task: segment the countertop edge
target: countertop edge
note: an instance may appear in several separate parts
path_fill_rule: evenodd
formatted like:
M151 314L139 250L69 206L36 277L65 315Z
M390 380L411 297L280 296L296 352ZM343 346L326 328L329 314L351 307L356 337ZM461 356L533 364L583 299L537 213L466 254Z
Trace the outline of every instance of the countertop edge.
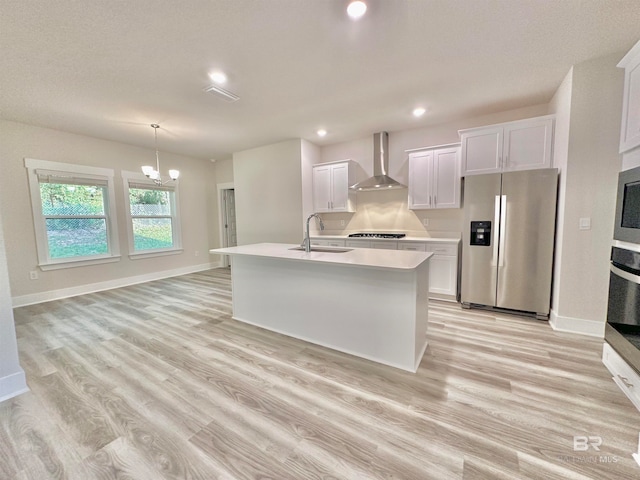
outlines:
M365 258L354 259L354 254L349 255L350 252L340 253L308 252L289 250L300 245L290 244L261 243L257 244L233 247L214 249L209 250L209 254L237 256L248 256L320 264L364 268L404 271L404 272L416 270L422 264L427 261L434 255L430 252L408 252L400 250L375 250L363 248L349 248L362 257L370 257L372 252L377 252L376 257L386 254L381 252L404 252L400 255L410 254L414 259L403 265L393 265L381 263ZM351 259L355 261L342 261ZM269 249L280 250L278 252Z

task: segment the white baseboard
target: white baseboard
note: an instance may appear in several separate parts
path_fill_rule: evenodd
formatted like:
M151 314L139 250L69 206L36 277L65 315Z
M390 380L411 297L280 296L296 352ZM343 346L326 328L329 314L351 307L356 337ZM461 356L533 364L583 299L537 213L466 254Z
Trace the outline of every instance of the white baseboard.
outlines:
M221 262L210 262L207 263L151 273L137 276L123 278L68 288L12 297L12 303L14 308L90 293L92 293L161 279L222 267Z
M558 315L556 311L551 310L549 322L553 330L557 331L573 333L600 338L604 338L605 322L578 318L568 317Z
M20 371L10 375L0 378L0 402L2 402L18 395L29 391L26 381L25 373L21 368Z

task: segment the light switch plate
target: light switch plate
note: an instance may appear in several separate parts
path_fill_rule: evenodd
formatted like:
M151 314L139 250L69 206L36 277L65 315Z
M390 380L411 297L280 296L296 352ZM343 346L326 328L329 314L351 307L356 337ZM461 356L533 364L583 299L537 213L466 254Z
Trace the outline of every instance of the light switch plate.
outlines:
M590 230L591 228L591 218L589 217L579 218L579 229L582 230Z
M423 220L423 224L424 226L428 226L429 224L429 220L428 218L424 218Z

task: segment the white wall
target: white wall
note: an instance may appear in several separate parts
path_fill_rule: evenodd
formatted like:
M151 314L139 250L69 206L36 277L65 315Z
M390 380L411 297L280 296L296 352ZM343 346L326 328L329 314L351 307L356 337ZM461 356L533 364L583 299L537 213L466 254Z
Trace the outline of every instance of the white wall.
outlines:
M297 139L234 153L233 158L233 179L235 192L238 245L242 245L265 242L290 243L302 243L302 220L303 213L301 139Z
M624 53L619 53L574 65L572 79L570 122L568 140L564 218L562 220L562 251L559 268L561 273L558 279L554 326L559 329L575 331L599 336L603 334L606 317L609 274L609 259L612 240L617 184L617 176L621 166L621 157L618 153L622 105L623 71L615 67ZM578 230L579 218L591 218L591 230Z
M560 284L563 248L566 188L567 174L567 166L569 150L569 132L570 128L573 68L571 68L553 97L549 105L549 113L556 114L553 151L553 166L559 170L559 180L556 225L556 238L555 242L551 321L554 322L557 314L560 290Z
M413 235L438 237L447 236L460 237L463 226L463 209L408 210L407 190L391 190L380 192L357 192L357 212L353 214L339 213L322 214L327 229L325 233L342 234L356 231L371 230L400 231ZM544 104L477 117L459 120L455 122L389 133L390 164L389 169L390 176L406 185L408 181L408 157L404 150L460 142L458 130L544 115L548 114L548 106ZM351 159L357 162L360 180L373 175L373 135L355 140L321 147L321 163L345 159ZM428 219L428 227L424 226L424 219ZM340 225L343 220L346 226Z
M24 372L19 364L17 345L8 272L4 238L2 226L2 215L0 210L0 401L5 400L28 390Z
M15 305L23 304L121 285L210 267L208 249L212 247L209 238L208 220L212 214L210 188L215 189L215 169L211 162L160 152L161 169L176 168L180 170L180 208L182 220L182 242L184 250L182 254L135 260L128 259L128 243L126 221L124 213L124 190L120 175L121 170L138 171L140 166L155 161L155 151L104 140L12 122L2 121L0 125L0 159L4 175L0 178L0 208L3 218L9 275ZM119 240L122 257L120 262L58 270L38 271L39 280L29 280L29 272L37 269L36 244L24 157L60 162L111 168L115 170L115 183Z
M312 193L313 189L312 180L312 166L315 164L320 162L321 154L320 148L316 145L306 140L302 140L301 145L301 170L302 192L302 222L303 228L306 224L305 223L309 215L313 213L313 197ZM314 221L312 225L317 224ZM306 231L304 233L306 236Z

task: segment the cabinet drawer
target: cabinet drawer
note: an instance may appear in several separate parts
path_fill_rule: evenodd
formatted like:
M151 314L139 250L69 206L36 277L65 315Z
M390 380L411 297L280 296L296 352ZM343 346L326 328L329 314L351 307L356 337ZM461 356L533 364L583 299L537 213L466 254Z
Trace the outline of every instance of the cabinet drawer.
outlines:
M401 242L403 243L399 243L399 250L418 251L426 252L426 246L424 243L420 243L416 242L415 243L407 242Z
M603 347L603 363L611 373L613 375L612 379L631 401L638 410L640 410L640 375L623 360L620 356L609 344L605 343Z
M343 247L345 247L345 241L343 240L319 240L311 238L311 245L322 246Z
M437 255L441 255L456 256L458 253L458 246L455 244L439 244L428 243L426 246L426 251L431 252Z
M397 242L393 241L371 241L371 248L378 249L382 249L397 250Z
M371 242L368 240L346 240L346 245L347 247L356 248L371 248Z

